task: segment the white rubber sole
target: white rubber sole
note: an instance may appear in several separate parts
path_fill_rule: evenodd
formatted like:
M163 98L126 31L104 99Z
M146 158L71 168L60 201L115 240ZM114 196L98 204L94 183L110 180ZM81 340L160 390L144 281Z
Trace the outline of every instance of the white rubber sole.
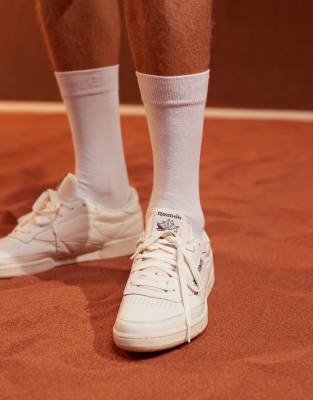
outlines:
M145 335L143 336L119 333L114 327L113 329L113 339L116 346L124 350L135 352L154 352L169 349L180 345L187 342L187 331L185 326L183 327L179 327L177 330L169 332L165 332L161 335L155 336L150 336ZM202 333L206 329L208 322L208 303L206 300L206 305L203 313L200 318L193 322L192 326L190 328L190 337L193 339ZM207 289L207 299L213 288L214 284L214 267L212 263L211 274Z
M52 258L45 258L31 262L26 263L12 264L5 266L0 266L0 278L6 278L29 275L33 275L38 273L47 271L56 267L70 264L118 257L130 255L135 251L136 245L139 235L138 235L124 239L105 243L102 249L75 257L69 259L55 260Z

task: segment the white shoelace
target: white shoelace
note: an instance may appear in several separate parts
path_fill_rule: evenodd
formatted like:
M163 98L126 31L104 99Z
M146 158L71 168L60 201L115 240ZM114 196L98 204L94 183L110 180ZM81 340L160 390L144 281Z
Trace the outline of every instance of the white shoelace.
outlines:
M12 234L17 234L30 233L31 226L35 225L43 227L52 223L52 227L56 242L56 246L58 249L58 241L56 231L53 223L58 215L60 215L60 210L61 206L69 209L73 209L73 207L60 200L58 193L52 189L48 189L48 190L42 193L35 202L32 207L32 211L18 219L18 223Z
M201 288L201 283L199 271L192 261L193 249L179 237L175 235L172 231L167 230L154 233L145 239L141 238L138 243L136 251L132 257L134 264L132 271L131 284L135 286L140 286L165 292L174 291L176 286L171 285L172 278L178 279L185 316L187 331L187 338L190 343L191 313L191 309L188 288L197 295ZM192 281L188 278L185 265L191 271Z

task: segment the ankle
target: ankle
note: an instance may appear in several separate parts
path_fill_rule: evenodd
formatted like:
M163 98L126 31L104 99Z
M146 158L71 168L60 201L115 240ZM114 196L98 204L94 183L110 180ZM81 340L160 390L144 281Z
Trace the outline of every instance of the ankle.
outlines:
M77 196L80 198L88 199L92 202L98 204L106 209L110 209L114 210L122 208L128 203L130 194L130 187L126 186L118 190L107 188L101 188L95 187L90 184L85 182L78 179L77 192Z

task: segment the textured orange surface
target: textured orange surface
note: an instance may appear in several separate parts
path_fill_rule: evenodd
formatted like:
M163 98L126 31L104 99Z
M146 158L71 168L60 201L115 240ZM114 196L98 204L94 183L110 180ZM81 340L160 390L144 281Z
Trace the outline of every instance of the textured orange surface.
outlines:
M62 267L36 276L8 279L0 282L0 369L0 398L30 400L107 399L190 399L253 400L270 399L299 400L312 399L313 336L313 125L308 123L239 121L207 121L204 141L201 185L208 230L215 250L216 282L209 304L209 328L189 345L160 354L146 355L132 355L118 350L112 345L111 330L130 265L127 258ZM38 194L47 187L53 187L73 165L69 132L64 116L12 116L0 115L0 233L5 234L12 228L17 217L28 210ZM152 176L151 155L144 119L132 117L123 120L127 157L132 184L139 190L143 206L147 205Z

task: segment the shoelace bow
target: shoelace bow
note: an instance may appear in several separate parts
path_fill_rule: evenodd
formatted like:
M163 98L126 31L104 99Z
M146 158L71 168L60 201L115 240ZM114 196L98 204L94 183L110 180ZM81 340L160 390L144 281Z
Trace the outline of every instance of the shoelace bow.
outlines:
M18 223L16 227L13 232L18 233L29 233L29 225L32 224L43 227L52 223L52 227L56 242L56 246L58 249L58 243L57 234L54 225L54 221L59 213L61 206L68 208L74 208L69 205L61 201L57 192L51 189L49 189L42 193L35 202L32 207L32 211L18 219Z
M175 286L170 286L171 278L177 277L178 279L184 310L187 330L187 338L190 343L191 313L191 308L188 289L197 294L201 290L200 283L201 283L199 271L195 266L191 259L193 255L191 246L189 246L171 231L162 231L154 233L146 239L142 238L139 240L136 251L131 258L134 259L134 266L132 272L131 284L137 286L142 286L162 290L166 292L175 290ZM185 264L190 271L193 279L193 281L188 280Z

